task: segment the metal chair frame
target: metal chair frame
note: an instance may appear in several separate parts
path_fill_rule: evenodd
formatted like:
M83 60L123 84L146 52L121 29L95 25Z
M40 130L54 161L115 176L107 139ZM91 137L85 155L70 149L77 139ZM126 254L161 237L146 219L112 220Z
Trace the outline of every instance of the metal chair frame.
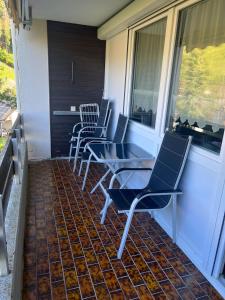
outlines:
M84 150L84 152L87 151L88 147L91 143L100 143L107 144L115 142L117 140L118 143L123 143L125 136L128 124L129 118L126 119L126 121L125 125L123 129L122 136L121 136L118 141L117 133L118 134L117 132L120 120L121 115L122 116L125 117L121 114L119 114L119 116L117 124L117 128L116 128L114 136L112 140L107 140L99 139L95 141L91 141L91 142L86 144ZM88 161L90 160L83 160L82 158L79 171L79 175L81 175L83 164L85 163L87 164L86 169L85 176L83 181L82 190L84 190L86 182L86 179L88 175L90 164L91 163L100 163L94 160ZM98 188L110 173L114 174L115 170L115 169L110 166L110 165L106 165L108 166L108 169L105 174L101 178L93 189L92 188L91 194Z
M83 127L78 133L78 135L76 138L76 147L73 147L76 149L74 157L73 172L75 172L78 158L80 157L79 154L81 150L84 150L85 146L88 141L93 141L101 139L99 138L106 139L107 132L111 115L111 109L109 109L107 115L105 123L105 126L101 126L93 125ZM97 137L99 136L93 137L95 136L86 137L82 137L82 133L88 133L92 132L89 130L97 130L95 129L100 129L101 131L99 135L101 136Z
M83 124L96 124L99 116L99 105L96 103L90 103L86 104L81 104L79 107L80 115L80 119L82 127L85 125Z
M79 151L85 148L81 145L79 143L82 138L82 135L86 137L89 135L92 136L95 131L95 129L103 129L99 131L99 136L103 136L106 134L104 130L106 126L109 109L109 101L103 99L103 101L108 101L106 110L102 124L99 126L98 122L100 115L99 109L98 112L98 119L95 123L94 121L95 120L88 117L85 122L86 117L81 114L81 112L86 105L86 104L81 105L80 112L80 114L81 122L76 123L73 127L72 134L72 136L70 140L69 161L71 160L73 150L75 150L75 155L73 156L77 159L79 155ZM91 104L92 108L96 106L96 104ZM73 136L76 132L78 136Z
M124 231L121 241L119 249L117 253L117 257L119 260L122 256L132 219L135 212L146 212L153 213L159 210L165 209L172 204L172 234L173 242L176 243L176 220L177 200L177 196L183 194L183 193L178 187L179 182L184 168L191 144L192 137L188 137L188 142L187 146L181 167L174 186L174 189L166 190L151 191L148 187L148 184L145 189L140 189L140 193L134 198L132 202L129 210L118 210L118 213L124 213L128 215L128 216ZM158 196L165 196L167 195L171 196L166 206L162 208L148 209L136 209L136 207L140 201L147 197ZM124 168L117 170L110 180L109 190L112 189L114 182L118 175L124 172L145 171L150 170L152 171L151 176L153 175L155 165L153 169L147 168ZM108 208L113 201L108 193L108 195L106 198L105 204L101 212L102 216L101 217L101 224L104 224ZM124 184L123 186L120 188L124 188Z

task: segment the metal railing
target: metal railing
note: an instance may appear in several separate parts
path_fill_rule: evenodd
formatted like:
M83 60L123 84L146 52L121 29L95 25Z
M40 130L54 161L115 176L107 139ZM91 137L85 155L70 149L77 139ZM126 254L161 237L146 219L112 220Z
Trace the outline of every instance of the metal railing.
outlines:
M13 183L21 184L21 176L24 166L26 159L27 154L26 145L23 138L23 132L21 122L21 118L19 114L12 128L4 148L0 154L0 276L8 275L9 271L7 245L5 230L5 219L7 210L8 202L9 201Z

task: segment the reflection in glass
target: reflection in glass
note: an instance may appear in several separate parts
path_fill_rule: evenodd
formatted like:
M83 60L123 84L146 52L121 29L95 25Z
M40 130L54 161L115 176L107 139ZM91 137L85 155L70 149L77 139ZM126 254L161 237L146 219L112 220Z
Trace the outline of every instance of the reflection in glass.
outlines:
M225 125L225 53L225 17L224 19L225 4L225 0L208 0L196 4L181 11L179 18L179 29L177 34L174 63L171 83L169 105L167 120L167 127L172 128L181 134L188 134L193 136L193 142L198 145L215 152L219 153L220 151Z
M154 128L156 116L158 100L159 88L161 72L164 44L166 25L166 17L157 22L137 31L135 38L135 51L134 55L133 78L131 94L131 105L130 118L136 121Z

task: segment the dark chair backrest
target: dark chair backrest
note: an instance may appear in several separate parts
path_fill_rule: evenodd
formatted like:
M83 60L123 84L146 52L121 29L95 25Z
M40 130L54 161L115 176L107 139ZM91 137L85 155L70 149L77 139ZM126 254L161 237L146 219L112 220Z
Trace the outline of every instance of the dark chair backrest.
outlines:
M105 126L107 121L108 112L109 108L109 100L105 99L102 99L99 112L99 116L97 122L97 126ZM94 133L95 136L98 137L102 135L102 129L96 129Z
M124 140L128 123L128 117L125 116L121 114L119 114L116 130L113 138L113 143L122 143Z
M165 190L176 189L179 183L189 150L191 142L191 137L187 136L181 136L176 134L172 132L166 131L151 175L149 182L147 187L152 191L161 190ZM171 196L160 196L162 197L157 197L157 201L161 201L164 202L169 200Z

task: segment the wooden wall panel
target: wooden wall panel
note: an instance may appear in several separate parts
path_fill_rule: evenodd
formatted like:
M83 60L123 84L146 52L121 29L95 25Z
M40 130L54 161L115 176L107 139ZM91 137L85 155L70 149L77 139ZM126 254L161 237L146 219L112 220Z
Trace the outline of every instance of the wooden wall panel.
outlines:
M76 106L77 110L80 104L85 103L100 103L103 94L104 84L105 54L105 42L97 39L97 28L88 26L69 24L60 22L48 21L48 42L49 64L50 98L51 142L51 149L52 157L61 156L67 156L69 148L68 141L73 124L79 121L79 117L69 116L54 116L52 111L63 110L70 110L70 106ZM72 82L72 62L74 65L74 79Z

